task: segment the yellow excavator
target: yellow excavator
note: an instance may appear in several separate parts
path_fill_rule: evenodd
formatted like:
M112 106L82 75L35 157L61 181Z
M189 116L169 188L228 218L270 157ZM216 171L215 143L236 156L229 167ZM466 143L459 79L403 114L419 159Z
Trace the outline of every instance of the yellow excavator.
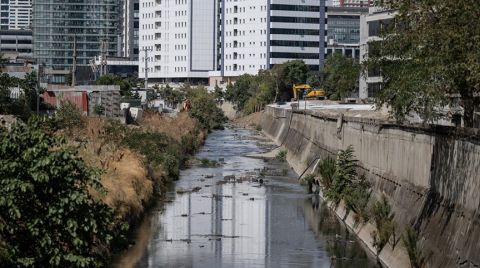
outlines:
M301 94L299 93L304 92L305 92L304 97L305 95L305 99L326 99L326 92L322 89L313 89L310 85L306 84L297 84L299 85L294 84L292 89L293 89L294 100L296 101L300 99Z

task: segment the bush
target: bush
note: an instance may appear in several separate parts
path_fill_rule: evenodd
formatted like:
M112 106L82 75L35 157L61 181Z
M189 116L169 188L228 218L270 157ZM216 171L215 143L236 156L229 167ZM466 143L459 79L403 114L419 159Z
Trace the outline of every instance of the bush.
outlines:
M418 237L417 233L412 227L408 227L402 237L402 239L407 250L411 264L412 268L420 268L424 267L426 258L422 252L418 245Z
M344 196L346 205L348 210L351 210L355 212L357 217L357 221L363 220L361 221L367 222L369 218L368 208L368 203L370 196L370 184L366 180L365 176L362 176L358 179L354 180L350 186L346 190Z
M6 267L99 267L106 266L111 254L112 239L120 234L113 211L103 203L92 198L90 190L102 191L98 172L87 167L83 161L76 156L74 152L62 148L63 143L58 138L44 131L39 120L33 119L26 125L15 125L10 133L0 128L0 263Z
M332 201L337 204L343 199L344 199L347 188L352 186L353 181L356 179L357 175L356 168L356 164L357 160L354 159L353 154L354 151L352 146L350 146L345 150L340 151L337 158L335 171L331 185L331 186L326 193L326 197Z
M69 101L65 101L61 106L61 107L57 109L56 114L56 120L57 126L61 129L65 129L69 132L73 132L73 130L83 128L86 123L85 119L81 112L79 108Z
M382 196L381 200L376 202L373 207L371 213L376 229L372 234L374 240L373 244L379 252L387 244L390 238L394 234L395 226L391 210L391 206L385 196Z
M336 164L334 159L330 157L326 157L319 165L319 172L321 176L321 180L322 184L325 189L330 189L331 185L332 184L336 169Z
M275 158L276 158L276 160L283 162L287 161L286 160L286 159L288 152L287 150L280 150L277 154Z

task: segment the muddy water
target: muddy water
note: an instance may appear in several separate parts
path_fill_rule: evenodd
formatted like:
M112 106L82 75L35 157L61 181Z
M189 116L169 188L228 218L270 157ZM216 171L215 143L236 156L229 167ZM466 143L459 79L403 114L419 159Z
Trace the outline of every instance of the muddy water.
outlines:
M223 165L214 168L194 167L183 171L180 180L172 188L167 197L170 201L154 212L140 228L137 246L127 253L119 266L150 267L375 267L374 263L355 239L346 230L318 198L307 194L304 188L298 184L296 177L287 164L244 157L248 153L268 151L270 147L253 136L255 132L248 130L232 128L212 133L197 157L224 161ZM264 176L263 183L257 180L260 175ZM181 190L192 190L196 191L184 193Z

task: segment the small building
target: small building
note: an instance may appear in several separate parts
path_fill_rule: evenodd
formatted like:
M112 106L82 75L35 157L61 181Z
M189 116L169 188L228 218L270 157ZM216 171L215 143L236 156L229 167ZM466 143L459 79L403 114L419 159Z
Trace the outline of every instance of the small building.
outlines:
M123 115L120 109L121 98L119 86L77 86L73 87L58 85L48 85L45 92L42 95L44 102L54 108L58 108L67 101L69 101L79 108L84 115L96 115L97 111L102 111L102 115L108 117L120 117Z

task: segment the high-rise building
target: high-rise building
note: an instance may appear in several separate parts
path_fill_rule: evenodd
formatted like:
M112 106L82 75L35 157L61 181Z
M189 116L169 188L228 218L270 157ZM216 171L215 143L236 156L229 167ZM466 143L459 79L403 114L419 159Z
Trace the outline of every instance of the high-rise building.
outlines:
M74 59L74 49L76 52L76 67L75 75L79 83L85 83L93 80L93 74L90 68L89 62L99 55L114 56L118 55L119 49L120 24L121 2L117 0L55 0L34 0L33 5L33 21L34 57L39 64L45 64L47 68L58 70L57 74L53 73L50 77L50 83L66 83L69 79L65 73L72 70Z
M209 71L214 69L216 58L215 40L217 11L217 0L140 0L140 23L139 46L140 51L139 62L139 78L145 78L145 74L154 81L160 81L177 82L207 80Z
M224 1L222 22L221 55L222 60L215 71L210 72L211 79L210 84L221 82L224 78L228 79L237 77L245 73L256 74L260 70L269 70L275 65L284 63L290 60L302 60L313 70L319 70L324 61L326 20L325 15L325 0L248 0L246 1Z
M26 30L31 27L32 13L32 0L2 0L0 3L0 30Z
M242 1L220 0L160 0L156 1L140 0L140 60L139 73L141 78L145 78L145 69L149 78L154 80L179 81L211 78L218 80L230 77L234 78L246 73L256 74L260 70L271 69L274 65L297 59L302 60L313 70L318 70L323 63L325 54L325 0L246 0Z
M131 60L138 60L139 52L139 0L123 0L122 7L122 21L121 26L122 30L121 37L121 52L119 56L127 58Z

